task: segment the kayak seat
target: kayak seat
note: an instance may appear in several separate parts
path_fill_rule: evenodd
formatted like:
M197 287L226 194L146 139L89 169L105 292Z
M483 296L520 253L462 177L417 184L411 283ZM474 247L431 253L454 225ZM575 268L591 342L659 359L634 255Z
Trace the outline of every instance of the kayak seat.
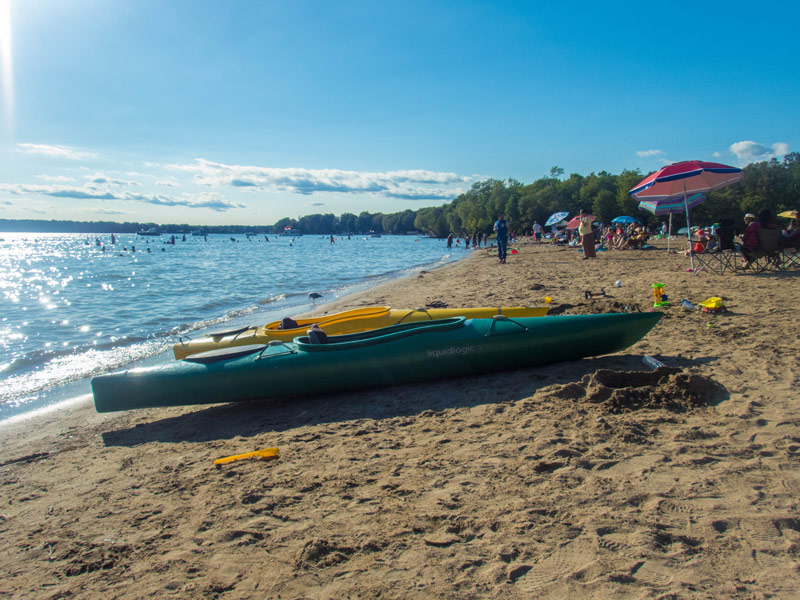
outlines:
M288 317L286 317L281 320L279 326L278 324L278 329L286 330L289 329L295 329L299 327L299 324L294 320Z
M317 327L313 327L307 331L309 343L314 344L324 344L328 343L328 337L326 333L321 329Z

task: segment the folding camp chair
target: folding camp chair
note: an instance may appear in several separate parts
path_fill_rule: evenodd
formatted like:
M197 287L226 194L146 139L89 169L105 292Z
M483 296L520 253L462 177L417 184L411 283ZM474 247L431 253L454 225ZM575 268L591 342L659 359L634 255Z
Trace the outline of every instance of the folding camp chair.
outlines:
M771 229L762 227L757 230L758 241L758 245L756 249L751 255L750 263L748 269L757 272L761 272L773 270L782 271L784 270L783 254L780 245L781 230L777 228Z
M782 262L784 269L795 268L800 268L800 245L799 241L789 245L784 245L782 249Z
M737 250L734 243L735 232L733 219L722 219L717 229L718 243L717 247L710 251L695 255L694 258L698 266L695 268L695 274L702 271L707 271L722 275L727 271L735 271Z

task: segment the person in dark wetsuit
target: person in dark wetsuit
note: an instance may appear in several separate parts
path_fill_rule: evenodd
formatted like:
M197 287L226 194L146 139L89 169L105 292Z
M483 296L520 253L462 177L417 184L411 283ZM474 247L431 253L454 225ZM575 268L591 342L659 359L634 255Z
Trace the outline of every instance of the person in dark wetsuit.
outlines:
M493 227L497 235L498 255L498 263L504 264L506 260L508 241L508 235L509 231L508 222L505 218L504 212L500 212L497 220Z

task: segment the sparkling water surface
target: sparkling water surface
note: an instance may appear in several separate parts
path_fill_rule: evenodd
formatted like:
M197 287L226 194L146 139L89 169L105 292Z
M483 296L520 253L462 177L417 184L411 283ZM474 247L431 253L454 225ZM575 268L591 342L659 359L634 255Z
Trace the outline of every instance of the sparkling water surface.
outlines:
M341 236L332 244L328 236L275 236L211 235L206 237L178 236L172 245L170 236L152 237L119 234L112 245L110 235L0 233L0 421L59 404L72 397L90 392L89 380L94 375L125 367L172 359L171 349L181 335L200 336L209 328L260 324L311 309L310 291L323 294L319 302L331 301L359 288L461 258L460 252L447 249L443 240L410 236Z

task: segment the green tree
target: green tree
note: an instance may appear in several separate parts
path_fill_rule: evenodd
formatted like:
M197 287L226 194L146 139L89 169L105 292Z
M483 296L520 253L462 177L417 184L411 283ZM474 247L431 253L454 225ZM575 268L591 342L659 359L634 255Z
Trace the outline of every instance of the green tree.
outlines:
M357 231L361 233L365 233L369 231L372 227L372 215L368 212L364 211L359 214L357 221Z
M614 193L606 189L601 189L597 194L591 206L592 211L597 220L604 223L608 223L618 215L615 214L618 209L617 199Z
M355 232L357 229L357 223L358 219L356 215L352 213L342 213L339 218L338 231L336 232L346 233Z

